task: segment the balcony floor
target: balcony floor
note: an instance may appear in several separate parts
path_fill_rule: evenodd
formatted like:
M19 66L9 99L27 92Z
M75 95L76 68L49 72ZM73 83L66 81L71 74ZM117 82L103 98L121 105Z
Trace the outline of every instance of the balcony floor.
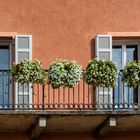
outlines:
M98 111L77 113L75 112L45 112L21 111L1 111L0 114L0 131L3 132L28 132L35 123L37 118L40 116L43 116L47 118L47 125L43 130L43 132L94 132L94 131L107 117L112 116L116 117L117 123L116 127L109 127L111 132L112 131L140 131L140 111L136 110L138 111L119 111L121 112Z

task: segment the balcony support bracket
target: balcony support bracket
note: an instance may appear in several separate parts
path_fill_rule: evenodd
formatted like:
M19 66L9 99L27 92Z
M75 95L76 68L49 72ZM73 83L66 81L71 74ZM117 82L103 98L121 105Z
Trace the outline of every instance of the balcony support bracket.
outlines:
M94 130L96 140L100 140L101 138L102 137L108 133L109 133L110 129L109 123L110 119L109 115L95 130L95 132Z
M40 135L42 131L46 126L46 117L38 117L38 118L35 123L35 125L31 128L30 135L30 139L33 140L37 140Z

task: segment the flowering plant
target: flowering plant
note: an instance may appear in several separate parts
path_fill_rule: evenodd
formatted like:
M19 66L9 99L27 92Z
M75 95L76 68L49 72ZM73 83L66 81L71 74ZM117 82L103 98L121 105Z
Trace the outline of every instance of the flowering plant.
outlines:
M116 86L117 72L117 67L112 61L102 60L100 60L94 59L90 61L86 68L86 70L84 74L84 80L89 84L93 84L97 86L106 87L114 87Z
M125 82L127 82L129 87L135 87L140 84L140 61L132 61L128 62L128 63L125 67L123 71L122 80Z
M19 64L15 64L13 65L12 74L15 80L20 83L22 84L32 82L30 83L35 83L35 82L43 84L45 83L46 76L46 72L43 69L40 61L38 60L36 60L33 62L29 60L22 60Z
M82 70L80 65L75 61L68 62L67 60L58 59L52 63L49 68L48 73L48 83L54 88L59 88L61 86L72 87L77 84L80 80L82 75Z
M83 71L82 70L82 66L80 65L75 61L73 61L69 62L65 67L66 72L67 70L67 75L65 81L64 86L68 87L72 87L79 83L81 79Z

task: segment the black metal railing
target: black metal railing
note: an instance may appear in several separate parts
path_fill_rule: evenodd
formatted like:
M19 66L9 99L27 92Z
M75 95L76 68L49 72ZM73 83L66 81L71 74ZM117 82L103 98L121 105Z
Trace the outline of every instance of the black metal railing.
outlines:
M12 79L11 71L4 70L0 70L0 110L30 110L51 111L92 111L96 110L97 111L101 110L110 111L117 110L138 109L138 88L129 88L126 83L122 82L121 78L122 76L122 72L119 73L117 83L117 87L115 88L109 88L95 87L94 85L90 85L86 84L83 80L77 85L73 88L69 88L61 87L58 89L54 89L49 85L47 83L44 85L37 84L37 83L33 85L31 84L26 84L22 85L18 83L14 82L13 77Z

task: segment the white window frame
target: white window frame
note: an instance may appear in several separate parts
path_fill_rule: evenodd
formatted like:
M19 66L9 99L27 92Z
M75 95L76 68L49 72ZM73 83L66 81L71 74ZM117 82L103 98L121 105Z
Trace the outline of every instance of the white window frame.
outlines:
M123 58L122 69L123 69L126 64L126 46L129 45L137 45L138 49L137 47L138 55L137 53L138 57L138 60L140 60L140 40L112 40L112 49L113 47L113 46L118 45L118 46L122 46L122 60ZM140 84L138 87L138 105L140 108L140 97L139 93L140 89ZM137 106L133 106L136 108L137 108ZM126 101L126 96L125 99Z
M137 45L138 47L138 55L137 53L138 57L138 60L140 60L140 41L128 40L121 40L123 41L119 40L113 40L112 47L115 45L122 46L122 57L123 61L122 65L123 69L126 64L126 46L129 45Z
M0 46L8 46L9 48L10 53L9 51L10 55L9 53L10 59L10 63L9 70L11 70L12 66L12 47L13 43L12 45L12 40L0 40ZM12 82L7 86L11 86L8 88L10 88L9 101L10 101L9 104L11 105L13 102L13 93L12 89L13 85L12 80L13 82L12 75L10 81ZM3 108L1 105L0 108Z

